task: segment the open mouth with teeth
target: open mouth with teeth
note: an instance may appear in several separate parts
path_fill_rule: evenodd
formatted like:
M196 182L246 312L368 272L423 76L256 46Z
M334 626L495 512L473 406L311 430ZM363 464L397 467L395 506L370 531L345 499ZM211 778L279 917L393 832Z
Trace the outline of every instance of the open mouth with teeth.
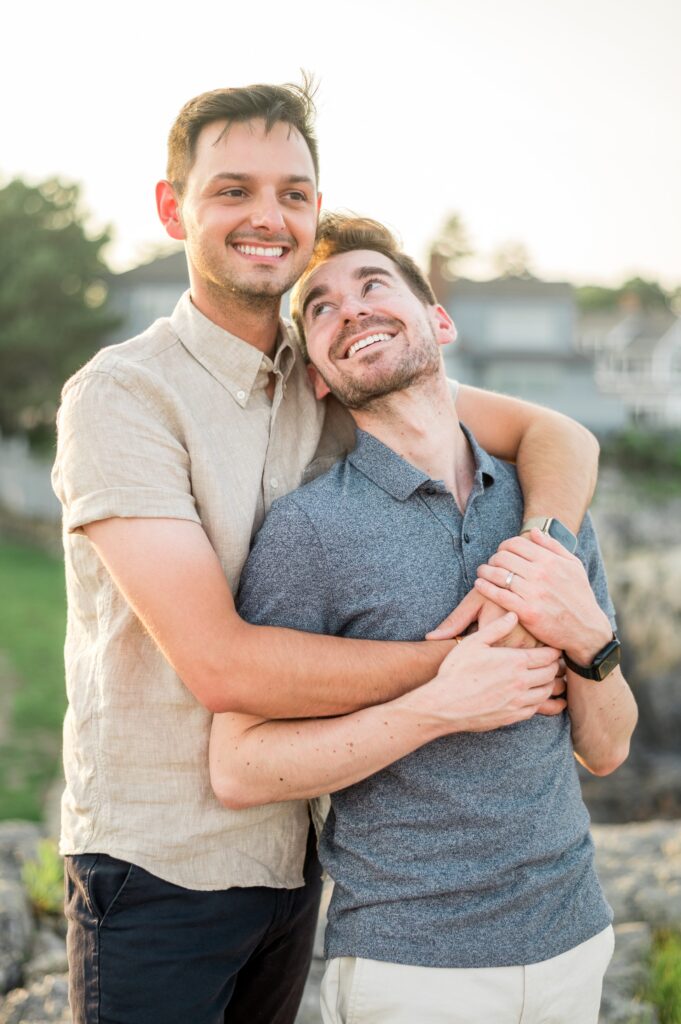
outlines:
M351 345L345 354L345 358L350 358L360 351L378 343L391 341L394 335L387 332L376 332L362 338Z
M257 260L278 260L284 257L289 251L288 246L276 245L267 246L241 243L233 243L233 248L244 257Z

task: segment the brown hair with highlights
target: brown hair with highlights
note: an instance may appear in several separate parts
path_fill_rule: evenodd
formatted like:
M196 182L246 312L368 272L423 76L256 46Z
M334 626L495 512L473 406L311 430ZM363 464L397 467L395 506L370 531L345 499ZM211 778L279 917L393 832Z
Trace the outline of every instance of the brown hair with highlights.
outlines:
M176 118L168 137L167 177L179 195L184 191L188 174L194 162L197 138L205 126L217 121L227 121L221 139L231 124L259 119L265 120L266 132L270 132L275 124L284 123L297 130L306 142L312 158L317 180L319 176L318 144L314 126L315 110L314 101L315 85L313 77L304 72L301 86L289 83L280 86L260 84L239 88L224 88L203 93L186 103Z
M343 213L325 213L320 220L314 250L310 261L303 274L294 287L291 297L291 315L300 335L301 347L307 359L304 328L300 299L307 279L316 268L334 256L357 250L367 250L381 253L393 262L413 293L426 305L436 304L437 300L429 282L414 260L403 252L397 239L386 227L375 220Z

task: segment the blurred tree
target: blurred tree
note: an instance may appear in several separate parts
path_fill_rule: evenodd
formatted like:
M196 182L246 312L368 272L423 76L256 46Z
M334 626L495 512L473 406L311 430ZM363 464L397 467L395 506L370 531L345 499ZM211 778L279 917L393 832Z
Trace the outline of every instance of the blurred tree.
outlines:
M667 292L659 283L636 277L626 281L621 287L611 288L602 286L586 285L576 289L578 304L583 311L590 312L612 311L627 305L631 306L633 299L635 308L651 311L670 308L674 303L676 292Z
M527 278L532 276L530 269L531 260L528 248L521 242L508 242L497 249L493 255L493 265L499 277L523 277Z
M442 277L446 280L454 280L459 274L459 268L462 263L473 254L467 230L460 216L455 213L450 213L431 247L431 264L434 256Z
M37 441L51 435L62 382L94 352L106 332L118 322L106 310L105 268L99 252L109 239L108 230L89 238L84 229L79 186L49 179L34 187L16 178L0 189L0 408L0 431L6 434L24 432Z

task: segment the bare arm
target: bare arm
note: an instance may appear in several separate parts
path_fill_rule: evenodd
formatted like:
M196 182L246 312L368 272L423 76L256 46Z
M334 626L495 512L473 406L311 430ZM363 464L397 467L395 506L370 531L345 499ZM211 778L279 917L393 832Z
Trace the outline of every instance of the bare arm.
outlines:
M460 385L456 402L459 418L469 426L481 445L496 457L515 462L524 498L525 519L541 515L556 516L574 532L578 531L593 494L596 482L599 450L597 441L586 428L557 412L516 399L471 387Z
M85 525L84 530L115 583L175 671L200 702L213 711L237 711L286 718L340 714L394 698L433 678L452 643L395 643L327 637L281 628L251 625L239 618L221 565L203 529L196 523L172 519L112 518Z
M480 566L476 589L505 609L514 611L530 631L543 642L562 648L577 664L588 665L612 637L612 627L607 616L598 605L582 563L554 540L534 529L528 538L513 538L503 543L488 565ZM602 682L587 680L567 670L567 694L574 749L579 760L594 774L605 775L615 770L628 756L630 740L637 721L637 709L633 695L620 670L615 668ZM513 572L512 589L503 586L509 572Z
M454 732L491 730L530 718L551 692L559 652L545 647L528 651L514 651L491 646L512 629L516 617L507 615L465 640L445 659L435 679L406 696L341 717L318 720L276 721L231 713L214 716L210 747L210 769L213 788L222 803L235 809L278 801L316 796L352 785L437 737Z

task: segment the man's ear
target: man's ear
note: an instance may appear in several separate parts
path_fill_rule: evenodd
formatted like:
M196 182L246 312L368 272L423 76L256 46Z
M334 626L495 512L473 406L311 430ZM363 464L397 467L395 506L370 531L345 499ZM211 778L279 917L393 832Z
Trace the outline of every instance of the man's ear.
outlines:
M320 191L317 196L317 214L319 215L321 211L322 201L322 194Z
M437 344L444 345L454 342L457 337L457 331L454 322L445 308L440 305L431 307L431 321L434 327Z
M315 397L319 400L323 399L326 395L330 393L330 390L316 368L311 363L307 363L307 371L309 379L313 387Z
M180 213L180 205L172 185L168 180L162 180L157 183L156 190L156 200L158 215L166 231L171 238L178 240L184 240L185 236Z

